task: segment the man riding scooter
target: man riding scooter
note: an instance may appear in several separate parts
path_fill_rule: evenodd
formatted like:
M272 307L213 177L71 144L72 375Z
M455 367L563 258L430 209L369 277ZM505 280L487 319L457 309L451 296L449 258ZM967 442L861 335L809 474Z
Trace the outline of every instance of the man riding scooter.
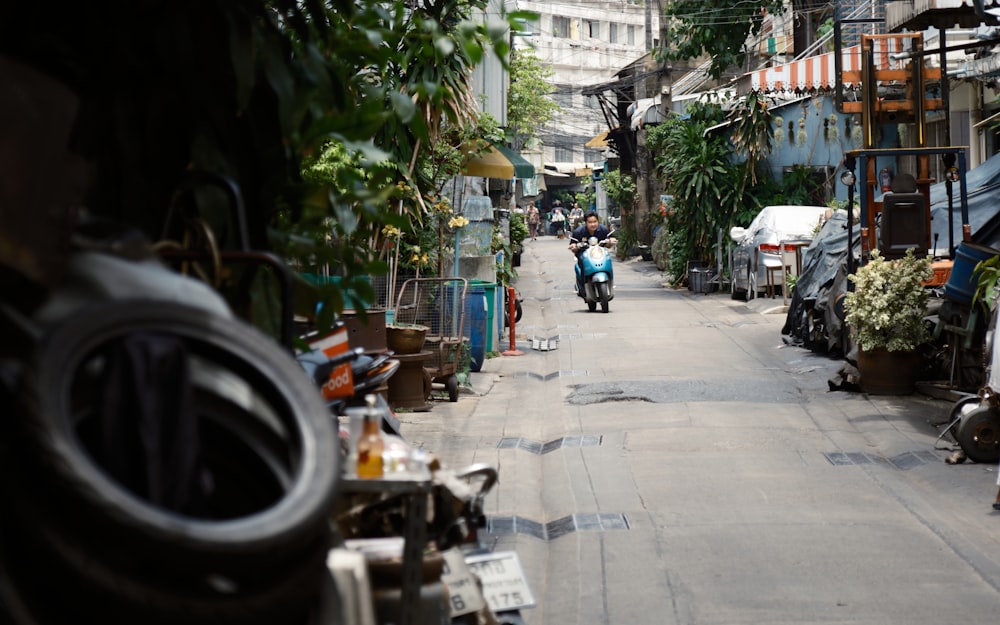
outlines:
M600 223L596 212L590 211L584 216L584 223L573 231L569 248L577 257L576 287L578 295L588 301L588 306L593 309L591 300L586 296L586 274L583 255L584 251L590 247L590 240L592 236L597 242L603 246L613 245L616 241L609 229ZM610 294L602 303L602 307L606 308L607 299L610 299ZM610 259L608 255L607 262L610 269Z

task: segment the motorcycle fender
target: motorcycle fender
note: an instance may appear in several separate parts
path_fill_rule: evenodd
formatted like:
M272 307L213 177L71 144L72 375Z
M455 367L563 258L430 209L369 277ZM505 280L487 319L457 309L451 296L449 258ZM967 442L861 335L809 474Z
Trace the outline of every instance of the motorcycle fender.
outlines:
M608 282L609 278L608 274L604 272L600 272L593 275L588 279L592 282Z

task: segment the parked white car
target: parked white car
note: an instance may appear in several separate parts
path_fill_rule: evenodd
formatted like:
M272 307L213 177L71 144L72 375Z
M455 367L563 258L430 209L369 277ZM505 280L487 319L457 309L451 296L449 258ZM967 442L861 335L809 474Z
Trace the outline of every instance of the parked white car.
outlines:
M732 299L744 299L748 301L757 296L767 283L766 269L768 265L781 267L782 263L779 245L783 242L811 240L830 209L824 206L777 205L764 207L747 228L735 227L730 230L730 238L738 244L731 254Z

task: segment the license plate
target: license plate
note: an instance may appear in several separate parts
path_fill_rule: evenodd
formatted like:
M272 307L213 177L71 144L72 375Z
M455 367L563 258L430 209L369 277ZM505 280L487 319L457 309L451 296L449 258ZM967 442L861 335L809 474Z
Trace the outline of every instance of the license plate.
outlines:
M467 556L466 563L469 569L479 577L483 585L482 593L492 611L496 612L531 607L535 606L535 601L516 553L511 551Z

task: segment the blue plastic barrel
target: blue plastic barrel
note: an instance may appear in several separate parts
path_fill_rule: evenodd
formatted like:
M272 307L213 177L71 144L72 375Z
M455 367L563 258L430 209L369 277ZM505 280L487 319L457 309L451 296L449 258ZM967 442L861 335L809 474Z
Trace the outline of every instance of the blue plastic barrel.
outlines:
M976 279L974 272L976 265L980 262L995 256L1000 256L1000 251L992 248L967 242L963 242L957 247L952 269L948 280L945 285L945 296L954 301L967 304L972 302L976 289Z
M466 291L465 309L465 332L468 336L470 341L470 369L475 372L480 371L485 361L486 353L486 344L488 333L488 305L486 297L486 291L483 285L470 285Z

